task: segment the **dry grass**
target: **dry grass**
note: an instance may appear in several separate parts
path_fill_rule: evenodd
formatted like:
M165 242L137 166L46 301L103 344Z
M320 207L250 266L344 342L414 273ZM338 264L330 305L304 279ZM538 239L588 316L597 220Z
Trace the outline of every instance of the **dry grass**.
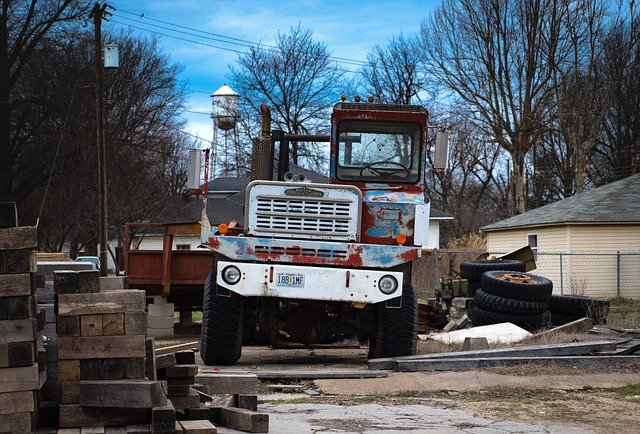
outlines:
M607 319L607 324L614 326L622 326L627 327L640 328L640 300L622 299L617 300L612 300L610 303L610 307Z

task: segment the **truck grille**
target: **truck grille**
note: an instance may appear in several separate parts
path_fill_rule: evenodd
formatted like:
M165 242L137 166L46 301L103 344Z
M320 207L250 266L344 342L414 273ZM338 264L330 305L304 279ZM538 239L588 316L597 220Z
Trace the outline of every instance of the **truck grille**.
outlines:
M268 246L259 245L255 247L255 253L258 254L278 255L299 256L319 258L327 258L331 260L340 259L347 259L347 249L317 249L297 247L290 247Z
M251 234L258 236L310 239L356 240L359 238L360 192L355 187L318 184L301 184L284 182L256 181L248 186L246 209L246 226Z

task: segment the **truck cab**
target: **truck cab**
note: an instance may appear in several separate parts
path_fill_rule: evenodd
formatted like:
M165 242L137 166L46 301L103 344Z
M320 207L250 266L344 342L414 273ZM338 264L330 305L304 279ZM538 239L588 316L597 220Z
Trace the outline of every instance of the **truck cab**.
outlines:
M211 226L203 213L201 244L214 252L213 269L204 287L201 356L205 364L235 364L240 357L243 339L252 336L262 342L291 341L308 345L332 343L349 337L369 342L369 357L389 357L415 354L417 335L417 303L411 281L412 262L431 251L423 250L428 238L429 203L424 194L425 151L428 113L422 106L343 102L334 105L331 121L329 183L314 183L292 174L285 176L285 181L255 180L246 188L244 221L239 229L225 225Z

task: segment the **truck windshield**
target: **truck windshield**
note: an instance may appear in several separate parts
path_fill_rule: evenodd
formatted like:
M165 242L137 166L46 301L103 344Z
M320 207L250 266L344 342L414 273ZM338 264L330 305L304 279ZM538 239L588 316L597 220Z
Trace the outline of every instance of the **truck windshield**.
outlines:
M344 120L338 126L338 150L337 177L342 180L359 180L367 182L398 183L415 183L419 180L420 160L420 125L415 123Z

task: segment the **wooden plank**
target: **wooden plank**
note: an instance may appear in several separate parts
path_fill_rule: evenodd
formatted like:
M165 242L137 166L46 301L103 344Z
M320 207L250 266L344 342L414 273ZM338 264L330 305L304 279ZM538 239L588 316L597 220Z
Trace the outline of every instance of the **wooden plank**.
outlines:
M61 393L61 403L66 404L79 404L79 381L63 381L60 383Z
M169 401L163 406L159 406L152 408L151 415L151 425L153 432L169 432L173 433L175 429L176 419L176 411L171 401Z
M269 429L269 418L267 414L263 413L254 412L250 410L235 408L221 408L221 425L228 428L253 433L267 433Z
M162 388L161 383L157 381L139 380L100 380L96 381L81 381L79 386L80 394L80 398L79 403L84 406L107 408L146 408L161 407L167 405L167 399Z
M189 394L185 395L177 396L171 396L170 399L172 403L176 409L182 412L188 408L198 408L200 404L199 394L194 390L190 388Z
M238 394L240 395L235 395L234 399L235 403L235 407L249 410L253 411L257 411L257 395L250 395Z
M77 272L73 270L54 270L54 292L57 294L74 294L78 292L77 279Z
M156 348L156 354L161 355L178 352L179 351L194 349L199 349L199 341L194 341L187 343L183 344L179 344L171 346L168 346L160 348Z
M58 376L61 381L79 381L81 378L80 360L76 359L72 360L58 360Z
M145 340L145 374L149 380L157 380L157 370L155 350L155 339L152 337L150 337Z
M184 434L217 434L217 427L207 420L186 420L184 421L180 421Z
M131 336L98 336L76 337L58 337L58 356L59 360L72 359L108 358L145 357L144 335L133 335Z
M39 381L38 363L33 365L26 367L0 368L0 392L21 391L34 390L38 389Z
M563 325L538 333L533 336L534 338L552 335L560 333L585 333L589 331L593 325L593 320L590 318L582 318Z
M0 228L16 227L18 224L18 219L17 208L15 202L0 202Z
M593 341L566 343L543 345L532 345L507 348L472 351L466 351L420 355L393 358L375 359L368 360L370 369L394 369L396 363L400 361L410 361L459 358L513 357L538 356L556 356L587 355L593 353L611 351L616 350L616 341Z
M61 315L85 315L135 312L144 312L145 306L145 302L144 291L138 290L120 290L116 291L106 291L97 293L59 294L58 299L58 313Z
M138 408L107 408L85 407L78 404L60 404L60 417L59 424L60 428L67 428L87 426L106 425L126 425L145 424L149 422L148 409Z
M33 289L31 275L28 273L23 273L21 274L0 274L0 297L18 296L31 295L34 291Z
M80 317L76 315L58 315L56 325L56 332L59 337L76 337L80 336L81 331L80 324Z
M388 376L388 372L384 370L335 370L299 371L295 370L287 371L271 371L267 370L256 373L258 379L262 380L267 379L271 380L276 379L346 379L369 378L384 378Z
M15 392L8 392L0 393L0 414L18 413L25 412L30 412L34 411L34 391L17 391Z
M147 316L146 312L125 312L125 320L124 331L126 335L135 334L147 334Z
M26 319L0 321L0 344L4 343L31 341L35 341L36 325L33 319L28 318Z
M168 367L177 365L177 362L174 353L167 353L169 354L156 355L156 369L163 369ZM157 350L156 349L156 354L157 354Z
M202 373L195 376L195 381L202 384L206 387L209 394L256 394L257 390L258 378L256 374L236 374L214 373Z
M130 358L124 359L124 379L141 379L145 378L145 358L140 357L138 358ZM151 377L149 380L153 380Z
M80 380L97 380L102 379L102 359L85 359L80 361Z
M101 378L107 380L118 380L124 378L124 369L125 359L119 358L109 358L103 360L102 363Z
M17 297L8 297L3 299L6 311L5 310L6 319L23 319L33 317L35 316L35 309L34 296L19 296Z
M19 250L8 250L0 251L0 274L10 274L33 273L37 271L36 251L32 249L21 249Z
M36 249L37 245L37 228L34 226L19 226L21 227L0 228L0 250Z
M77 285L78 293L96 293L100 292L100 280L99 271L95 270L77 270Z
M36 343L33 341L28 341L26 342L18 342L6 344L7 346L7 350L8 366L12 367L29 366L33 365L37 360L37 352ZM1 355L0 358L0 366L2 366L1 361ZM0 344L1 348L4 344Z
M518 357L506 358L502 357L488 358L476 358L466 359L456 358L448 359L416 360L398 361L398 370L402 372L437 371L460 371L478 369L497 366L513 366L530 363L548 363L560 366L604 366L619 363L623 364L632 363L640 363L640 356L563 356L553 357L545 356L543 357Z
M166 368L166 378L185 377L194 377L198 372L198 366L194 364L192 365L184 365L178 364L180 365L173 366Z
M0 368L5 368L9 366L8 347L9 344L5 343L0 343Z
M106 314L102 315L102 334L106 336L111 335L125 335L125 315L122 313L116 313L114 314ZM135 334L144 334L142 333L132 333Z
M180 365L188 365L195 364L196 362L195 357L195 353L193 350L189 349L190 350L183 350L177 351L175 352L176 358L177 363Z
M23 412L21 413L0 414L0 427L11 427L12 432L19 433L28 433L35 432L35 427L33 423L32 412Z
M80 316L80 336L103 336L103 314L96 314L94 315L84 315Z

